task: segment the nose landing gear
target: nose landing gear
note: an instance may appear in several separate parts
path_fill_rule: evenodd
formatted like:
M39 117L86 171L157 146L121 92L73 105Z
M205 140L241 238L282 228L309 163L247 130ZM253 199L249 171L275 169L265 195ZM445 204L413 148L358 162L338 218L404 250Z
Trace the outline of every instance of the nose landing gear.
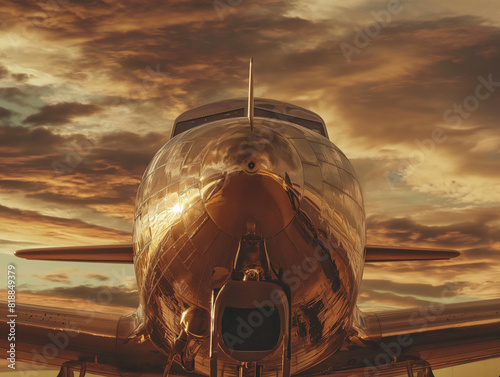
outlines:
M282 358L282 372L281 377L290 377L291 351L290 333L291 325L291 295L289 286L281 280L281 274L277 275L277 279L272 279L272 271L269 260L264 239L256 234L253 227L249 226L247 234L240 240L240 244L229 280L219 289L213 290L212 298L210 343L210 377L218 377L218 358L221 350L232 359L242 363L238 368L239 377L251 375L253 369L254 377L262 376L263 365L259 363L266 357L278 352L281 346Z
M435 377L432 371L431 367L429 363L423 360L408 360L406 365L407 373L408 377Z
M253 377L261 377L262 375L263 370L263 366L256 363L242 363L242 365L238 366L238 377L252 376L252 370L253 372Z

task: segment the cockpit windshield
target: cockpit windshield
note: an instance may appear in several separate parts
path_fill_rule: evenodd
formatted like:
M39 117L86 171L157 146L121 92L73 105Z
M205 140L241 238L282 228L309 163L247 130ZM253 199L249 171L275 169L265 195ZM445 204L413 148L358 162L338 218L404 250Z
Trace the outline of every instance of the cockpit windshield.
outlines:
M174 131L171 137L173 137L197 126L218 120L245 116L245 109L243 108L233 110L214 114L177 122L174 125ZM274 119L278 119L293 123L309 129L326 137L325 127L322 123L281 113L264 109L255 106L254 113L255 117L261 117Z
M203 117L192 119L185 121L179 122L174 125L175 129L172 136L175 136L190 129L194 128L200 125L218 120L244 116L244 109L243 108L221 113L210 115Z
M257 117L263 117L268 118L279 119L299 125L314 131L324 136L326 136L323 125L321 123L310 120L305 119L283 114L259 108L254 108L254 115Z

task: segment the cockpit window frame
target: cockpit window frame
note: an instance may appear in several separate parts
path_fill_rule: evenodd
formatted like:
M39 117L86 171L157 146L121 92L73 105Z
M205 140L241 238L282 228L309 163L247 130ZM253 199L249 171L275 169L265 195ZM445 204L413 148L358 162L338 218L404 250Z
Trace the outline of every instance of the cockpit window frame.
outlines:
M174 137L193 128L197 127L203 124L209 123L217 120L234 118L237 117L244 117L245 110L246 109L242 108L232 110L214 114L202 117L196 118L191 119L174 123L174 128L172 133L172 137Z
M283 120L292 123L296 124L311 130L320 134L326 137L326 134L324 126L322 123L302 118L284 114L277 112L255 107L254 112L254 117L260 117Z
M172 134L172 138L180 134L198 126L222 119L227 119L245 116L245 108L240 108L227 111L196 118L181 121L174 123ZM255 117L262 117L272 119L277 119L296 124L320 134L325 137L328 137L325 130L325 125L319 122L289 115L278 112L265 109L256 106L254 109L254 113Z

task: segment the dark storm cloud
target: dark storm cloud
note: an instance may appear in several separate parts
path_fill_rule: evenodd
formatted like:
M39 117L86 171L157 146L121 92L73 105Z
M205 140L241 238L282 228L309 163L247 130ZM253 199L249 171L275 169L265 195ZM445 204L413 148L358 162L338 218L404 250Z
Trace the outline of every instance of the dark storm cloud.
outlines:
M33 276L43 281L51 283L59 283L70 284L71 282L70 278L69 278L68 274L62 273L56 274L58 273L54 273L52 274L47 274L42 276L37 274L34 274Z
M0 119L7 118L9 118L13 113L13 112L9 110L2 107L0 107Z
M286 2L244 4L226 13L222 23L213 3L199 4L158 3L145 9L142 3L131 2L125 8L111 4L94 12L89 8L81 8L79 4L61 7L39 32L48 33L55 39L82 38L81 48L84 58L74 61L74 69L64 71L61 75L71 77L77 73L83 77L94 67L98 66L115 82L128 83L132 92L145 87L149 98L156 97L164 99L164 105L177 100L188 106L199 103L207 98L218 99L233 94L237 90L241 96L245 94L246 64L251 54L267 69L261 69L259 79L265 82L277 72L281 74L316 67L320 62L327 63L324 56L311 54L308 49L302 56L296 52L288 54L299 32L304 39L322 34L325 25L296 17L281 16L294 5ZM135 22L138 13L149 17L150 27L145 28ZM119 30L109 27L119 18L122 26ZM160 17L162 13L170 14L168 18ZM59 18L65 22L55 22Z
M84 104L72 102L62 102L56 104L43 106L38 113L28 116L24 121L24 123L31 124L38 126L43 125L60 125L68 123L75 117L88 116L96 113L102 110L100 107L90 104Z
M18 104L24 105L24 101L23 100L26 96L26 94L20 89L16 87L2 87L4 88L0 88L0 98L1 98L10 102Z
M31 129L23 127L2 126L4 127L0 127L0 156L7 157L12 157L40 155L45 155L53 151L57 145L61 145L67 140L62 136L56 135L49 130L44 128L39 128Z
M347 132L373 143L413 143L415 138L425 139L430 137L433 128L446 122L443 118L443 113L455 103L461 104L466 97L474 94L480 76L486 78L491 74L495 81L500 81L500 29L490 26L477 17L465 16L420 22L416 21L393 22L357 56L352 57L358 74L366 73L366 82L362 76L351 84L343 87L336 99L340 105L339 110L352 127ZM500 102L500 90L481 103L479 108L470 118L486 128L498 128L496 119ZM368 74L377 66L390 65L400 64L407 67L399 77L379 79ZM446 147L460 149L460 143L447 142Z
M30 168L30 162L34 161L37 168L41 168L38 161L52 155L55 159L58 155L64 161L65 153L74 152L77 148L81 149L86 158L101 164L98 168L101 173L104 163L135 175L141 174L157 150L165 143L168 138L166 134L152 133L141 135L130 132L114 132L103 135L101 140L96 142L88 139L85 135L75 134L63 136L57 134L46 128L11 127L0 127L0 155L6 157L14 157L19 156L28 157L26 161L18 162L17 168ZM50 161L46 166L46 170L52 170Z
M103 160L113 162L113 164L120 167L123 171L135 176L142 175L147 165L158 150L168 139L170 135L153 132L141 135L131 132L115 132L103 135L102 142L98 144L94 150L92 157L96 160Z
M367 219L368 232L375 234L380 233L396 244L403 245L409 245L423 243L433 244L442 246L464 248L474 245L483 244L500 241L500 236L496 225L488 225L499 218L499 214L494 211L490 211L473 219L469 219L459 222L441 226L432 226L420 224L408 217L404 218L382 219L376 216L372 216Z
M3 66L0 65L0 79L2 79L8 76L9 74L9 73L8 69Z
M24 83L25 82L29 79L31 75L20 73L16 74L11 74L11 77L16 81L20 83Z
M78 3L59 7L48 19L39 31L57 40L80 38L84 58L74 62L76 68L65 74L81 73L93 66L101 66L114 81L141 84L148 76L147 67L155 71L158 65L161 72L179 80L182 92L171 91L171 86L161 88L166 102L176 98L190 106L208 98L220 98L240 90L244 95L244 86L240 85L247 72L240 67L252 54L256 60L257 79L276 90L309 90L323 88L328 90L328 96L342 104L341 108L356 126L367 119L376 121L380 131L398 129L393 116L420 114L418 120L426 124L435 117L436 111L422 95L426 94L438 99L461 95L480 72L498 72L496 45L498 32L495 27L484 25L482 19L470 16L423 21L392 22L348 65L338 47L340 41L350 41L354 33L351 24L341 20L329 21L313 21L302 18L285 16L289 10L294 8L294 3L284 2L242 4L225 13L222 23L213 4L175 3L156 2L146 9L142 3L132 2L123 7L112 4L97 4L90 9ZM374 82L372 71L378 67L408 63L399 59L404 53L412 50L418 55L424 54L428 61L419 71L409 70L407 76L398 78L397 83ZM324 83L326 78L341 79L353 74L357 75L350 86ZM150 27L144 28L135 22L138 14L149 19ZM313 41L305 48L296 41L299 34L301 39ZM123 31L107 27L120 19ZM370 14L366 4L353 12ZM457 84L448 80L465 75L466 79ZM448 42L452 38L465 41L459 45ZM33 12L40 12L40 5L34 5ZM161 89L157 88L149 94L156 95ZM390 105L393 111L392 116L386 110ZM358 112L357 103L366 111ZM162 12L171 16L161 18ZM399 125L410 124L400 120ZM282 80L291 76L294 80ZM361 101L349 101L352 97Z
M77 193L73 195L60 193L48 192L39 192L32 194L27 194L26 197L40 199L47 202L63 204L70 204L76 206L82 206L100 204L109 204L109 205L125 203L130 203L131 199L135 198L138 184L121 184L108 188L105 193L101 192L96 192L95 195L88 197L87 196L83 197L77 195ZM23 191L28 191L27 189L23 188Z
M433 261L413 262L401 262L395 263L393 262L370 264L366 266L366 270L373 270L383 271L387 274L401 274L402 277L406 274L413 273L424 276L431 274L442 281L447 280L450 275L455 277L460 281L465 274L471 274L491 272L495 271L496 266L493 263L497 262L498 258L485 262L463 261L460 256L456 259L444 262ZM473 285L472 281L467 284ZM383 272L381 276L385 274Z
M103 304L115 306L124 306L133 308L137 308L139 301L139 296L137 291L124 288L125 287L100 286L81 285L73 287L57 287L47 290L27 291L23 291L23 293L34 293L42 295L66 298L89 300L92 302L96 302L99 304Z
M25 82L30 78L30 74L18 73L11 73L6 67L2 66L0 66L0 79L4 79L11 78L15 81L21 83Z
M89 279L94 279L100 281L106 281L110 279L109 275L104 274L90 273L86 273L88 274L84 274L83 276Z
M0 179L0 188L9 191L15 191L34 192L49 188L48 183L41 182L37 182L18 180L4 179Z
M457 293L459 297L466 286L469 292L474 289L480 287L473 276L495 276L500 255L500 250L496 247L500 238L498 230L498 208L492 208L475 208L434 213L434 217L441 219L449 217L446 225L429 225L418 222L410 217L389 219L377 216L372 216L367 219L368 239L377 240L376 242L368 242L392 246L458 249L461 253L459 257L446 261L429 261L367 264L365 268L365 275L372 276L382 279L386 276L409 276L413 279L418 279L422 282L428 282L430 276L433 282L446 282L452 280L457 286ZM401 292L389 282L384 283L378 282L370 284L380 291L389 291L393 293L419 296L432 297L432 292L437 293L442 285L434 283L434 287L429 286L423 287L401 284ZM481 282L481 277L476 280Z
M25 193L29 197L49 202L77 206L115 206L126 205L131 217L138 183L149 161L166 140L167 136L155 133L140 135L129 132L114 132L102 135L101 140L92 142L83 135L74 134L65 136L58 135L46 128L0 127L0 156L5 157L0 164L0 190ZM57 176L58 166L65 166L67 170L63 176ZM76 166L71 163L77 159Z
M222 23L213 4L178 4L156 3L152 12L141 4L133 2L123 8L110 4L97 6L95 12L77 5L60 7L41 32L50 32L57 39L88 37L81 43L84 59L79 59L71 73L82 72L98 64L114 82L126 83L147 93L148 98L163 98L163 104L168 106L180 102L188 107L212 99L245 94L246 73L242 66L252 54L256 61L256 78L277 96L290 97L290 93L306 93L310 90L325 90L326 98L336 103L351 127L346 131L355 136L363 135L372 142L383 138L387 142L412 142L414 136L427 137L429 128L442 120L443 109L435 106L444 98L460 100L469 93L478 75L498 72L498 29L484 24L482 19L470 16L423 21L392 22L348 65L338 47L339 42L352 38L354 30L341 21L311 21L303 18L283 16L295 5L285 2L242 4L226 13ZM374 80L373 70L393 65L410 63L414 56L426 56L427 63L418 68L409 65L406 75L391 82ZM149 17L152 27L145 29L133 23L137 13ZM122 20L124 31L101 30L114 19ZM496 100L485 104L478 119L497 107ZM178 16L161 22L155 16L163 12ZM314 42L303 48L297 41L297 35ZM449 43L452 38L465 41L461 44ZM357 11L361 14L369 10L362 8ZM59 16L65 23L55 22ZM334 30L330 37L324 32ZM63 34L57 27L65 27Z
M0 217L5 220L10 222L12 224L16 222L23 223L25 227L29 226L40 225L44 225L48 228L52 227L61 227L71 229L77 229L83 232L88 232L88 234L98 234L118 236L129 236L128 232L121 231L98 226L81 221L82 220L64 218L52 216L47 216L34 211L23 210L7 207L3 205L0 205Z

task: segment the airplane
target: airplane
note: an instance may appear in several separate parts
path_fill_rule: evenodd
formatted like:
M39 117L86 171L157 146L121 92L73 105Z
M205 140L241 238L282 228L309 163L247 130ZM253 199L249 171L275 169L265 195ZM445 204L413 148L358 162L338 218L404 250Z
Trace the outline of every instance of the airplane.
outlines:
M132 244L17 250L17 257L35 260L134 264L140 298L139 308L128 316L22 304L15 305L16 340L14 350L15 360L29 362L33 369L23 372L29 377L46 365L60 368L58 377L73 377L75 372L114 376L158 375L227 377L354 376L388 376L431 377L436 369L500 356L500 299L450 304L435 303L427 307L373 312L360 310L356 304L365 263L446 260L459 256L457 251L366 244L366 227L362 191L354 169L344 153L330 141L324 120L312 111L284 102L253 97L253 65L250 61L248 98L217 101L185 112L175 119L169 141L157 152L144 173L135 202ZM11 326L6 302L1 305L2 318L9 319L0 325L5 335ZM0 340L2 354L13 352L12 345L4 335Z

